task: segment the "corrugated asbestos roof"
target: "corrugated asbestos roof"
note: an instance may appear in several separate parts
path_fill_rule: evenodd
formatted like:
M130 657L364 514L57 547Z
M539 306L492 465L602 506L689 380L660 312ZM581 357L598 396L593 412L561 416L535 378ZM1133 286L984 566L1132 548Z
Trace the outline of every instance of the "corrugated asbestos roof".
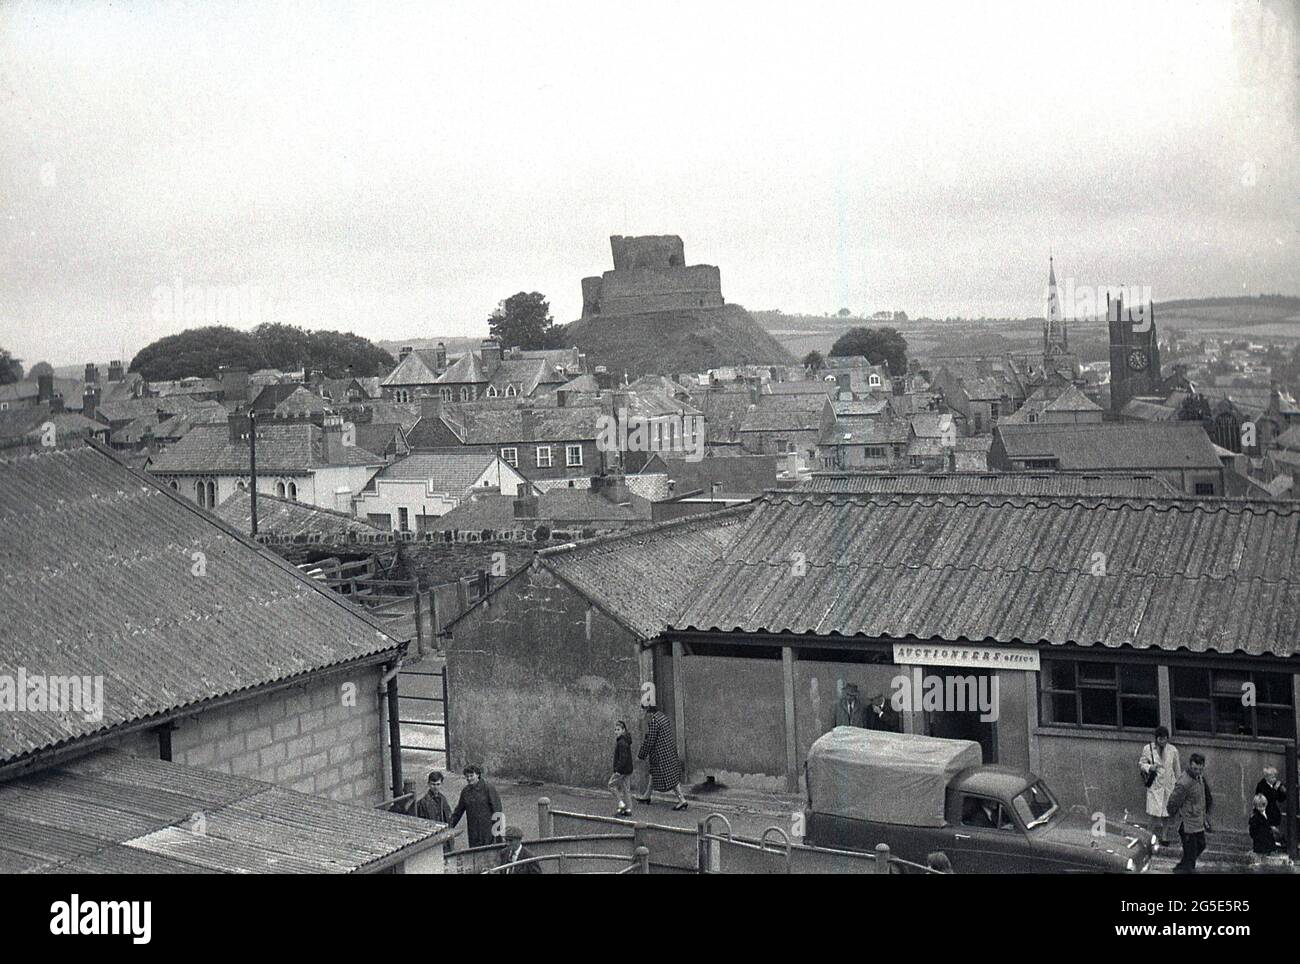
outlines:
M741 530L750 509L748 505L650 527L539 553L542 562L647 641L660 633L688 600L691 593L721 556L723 551Z
M448 835L443 825L294 792L261 782L107 750L0 785L0 873L347 873L365 870L409 847L411 853L438 845Z
M241 538L216 518L129 469L104 451L88 447L0 461L0 619L5 643L0 649L0 674L52 674L103 677L103 719L87 721L81 713L9 712L0 714L0 764L117 726L197 705L211 699L397 650L402 645L356 608L306 578L274 554Z
M674 620L675 628L978 640L1093 644L1292 656L1300 639L1300 504L1214 500L988 496L858 496L802 493L768 494ZM1104 554L1105 575L1092 575L1099 553Z
M795 486L796 491L851 494L1017 495L1024 496L1105 496L1150 498L1173 497L1179 494L1159 477L1127 474L1089 474L969 473L884 475L879 473L851 472L814 472L812 477Z

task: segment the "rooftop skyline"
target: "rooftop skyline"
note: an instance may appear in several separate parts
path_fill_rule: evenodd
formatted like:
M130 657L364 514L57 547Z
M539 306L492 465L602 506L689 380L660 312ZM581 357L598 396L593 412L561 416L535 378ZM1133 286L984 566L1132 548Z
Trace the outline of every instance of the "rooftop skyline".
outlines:
M7 202L0 226L0 344L27 362L118 358L193 323L161 302L159 291L231 289L240 299L226 320L241 328L266 320L354 331L375 340L482 334L495 303L520 289L544 292L559 323L581 315L580 278L610 269L610 234L681 234L689 264L718 264L727 301L790 312L905 310L914 315L1039 315L1049 250L1061 285L1150 285L1156 298L1300 292L1296 184L1300 181L1296 6L1282 2L1181 2L1100 3L1082 17L1068 4L1016 3L978 10L940 4L867 11L839 4L799 18L737 5L631 7L415 4L366 9L343 5L9 3L0 9L0 172Z

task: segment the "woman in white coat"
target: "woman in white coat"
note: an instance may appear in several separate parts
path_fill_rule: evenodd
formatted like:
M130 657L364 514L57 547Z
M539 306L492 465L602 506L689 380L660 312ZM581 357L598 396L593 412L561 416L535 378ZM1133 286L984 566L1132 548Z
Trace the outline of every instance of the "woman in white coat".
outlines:
M1167 837L1168 801L1182 770L1178 749L1169 742L1169 730L1163 726L1158 726L1154 732L1154 739L1143 748L1139 762L1139 769L1146 785L1146 811L1151 820L1151 829L1162 845L1169 845Z

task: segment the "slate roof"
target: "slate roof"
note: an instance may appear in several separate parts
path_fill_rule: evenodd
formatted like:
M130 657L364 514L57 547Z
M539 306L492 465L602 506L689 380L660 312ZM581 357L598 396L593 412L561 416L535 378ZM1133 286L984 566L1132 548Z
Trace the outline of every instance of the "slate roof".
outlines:
M257 463L259 472L306 473L332 465L381 466L384 459L358 446L342 446L340 461L326 462L322 428L306 423L289 424L260 424L258 428ZM195 427L153 460L150 471L166 474L186 473L247 474L249 467L249 447L246 441L232 443L228 426L204 425Z
M108 432L108 426L86 418L79 413L65 411L52 414L44 404L0 412L0 447L7 443L30 442L40 440L44 433L43 426L48 422L55 426L55 437L59 446L65 445L69 442Z
M305 387L300 386L275 406L275 414L282 417L287 416L310 414L320 414L330 410L330 403L323 398Z
M599 434L599 419L603 411L597 406L568 407L562 408L540 407L499 409L444 405L441 411L442 420L464 444L507 444L517 442L573 442L596 439Z
M1033 425L999 425L995 430L1011 459L1056 458L1061 469L1085 471L1092 469L1219 469L1221 463L1207 434L1199 423L1059 425L1041 423Z
M1072 474L1055 472L1041 475L1018 472L998 473L888 474L847 472L814 472L810 478L796 485L795 491L851 494L993 495L1044 496L1107 496L1148 498L1171 497L1179 494L1164 480L1154 475L1114 474Z
M1121 415L1132 419L1149 422L1165 422L1178 420L1178 409L1164 405L1139 399L1131 399L1121 410Z
M415 349L397 364L394 368L381 382L381 386L422 385L431 385L438 381L435 349Z
M295 792L263 782L108 750L0 784L0 873L345 873L375 871L410 854L440 845L449 836L445 825ZM195 812L204 816L201 834L192 822Z
M696 585L672 625L679 629L830 634L901 638L1148 647L1291 656L1300 640L1300 503L1217 500L1056 497L769 493L749 517L743 530ZM1105 553L1106 575L1092 575L1097 552ZM791 564L792 553L802 553L807 567L801 576Z
M258 534L273 534L279 536L311 535L345 537L350 533L362 535L383 535L382 531L347 514L258 492ZM251 495L245 490L237 490L214 510L215 515L240 532L248 534L251 530Z
M392 463L377 473L367 486L368 490L375 491L377 482L395 480L419 480L427 482L430 491L449 494L460 498L499 457L493 452L479 449L461 452L415 452Z
M830 399L829 402L836 417L869 417L879 415L887 410L890 406L889 399L881 397L869 397L869 398L850 400Z
M792 395L764 395L753 409L745 412L740 421L739 432L816 431L820 428L826 397L808 394Z
M879 419L852 419L838 422L827 426L818 439L818 444L827 446L900 444L908 442L911 437L911 426L907 419L877 418Z
M1279 435L1274 442L1276 446L1294 451L1300 451L1300 424L1296 424L1288 428Z
M646 641L659 634L684 604L696 582L704 577L742 527L750 507L743 506L587 541L571 546L541 550L539 561Z
M79 713L32 712L0 714L0 764L123 725L197 707L210 700L360 660L390 658L404 645L345 600L306 578L278 556L248 541L211 515L97 447L0 460L0 623L5 629L5 645L0 648L0 672L14 677L20 666L33 673L103 676L103 719L89 722ZM195 553L203 553L203 575L194 575Z
M825 397L830 397L836 395L838 391L837 384L832 380L822 380L808 380L777 382L770 381L765 384L763 391L763 395L813 395Z
M712 483L720 484L719 494L725 496L756 496L777 484L777 471L782 457L777 455L724 455L707 457L697 461L674 457L663 457L662 460L670 479L674 482L673 497L677 498L695 492L710 494Z
M477 531L486 529L503 532L536 528L541 525L605 522L630 523L644 520L635 509L615 503L584 488L555 487L542 492L538 499L537 517L516 518L514 514L514 496L492 494L480 495L459 505L430 524L433 531Z

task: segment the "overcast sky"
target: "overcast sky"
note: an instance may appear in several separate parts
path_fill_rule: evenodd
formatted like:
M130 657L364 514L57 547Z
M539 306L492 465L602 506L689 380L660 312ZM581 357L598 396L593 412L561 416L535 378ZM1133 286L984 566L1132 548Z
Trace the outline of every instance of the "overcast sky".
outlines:
M1151 284L1155 298L1300 291L1300 94L1296 0L967 4L479 3L204 3L6 3L0 6L0 343L28 362L108 360L188 324L158 290L239 290L222 310L243 328L261 319L352 330L373 338L483 333L495 302L521 289L543 291L560 323L580 313L580 277L610 269L609 234L678 233L689 262L720 265L724 297L753 309L1036 315L1050 252L1075 284Z

